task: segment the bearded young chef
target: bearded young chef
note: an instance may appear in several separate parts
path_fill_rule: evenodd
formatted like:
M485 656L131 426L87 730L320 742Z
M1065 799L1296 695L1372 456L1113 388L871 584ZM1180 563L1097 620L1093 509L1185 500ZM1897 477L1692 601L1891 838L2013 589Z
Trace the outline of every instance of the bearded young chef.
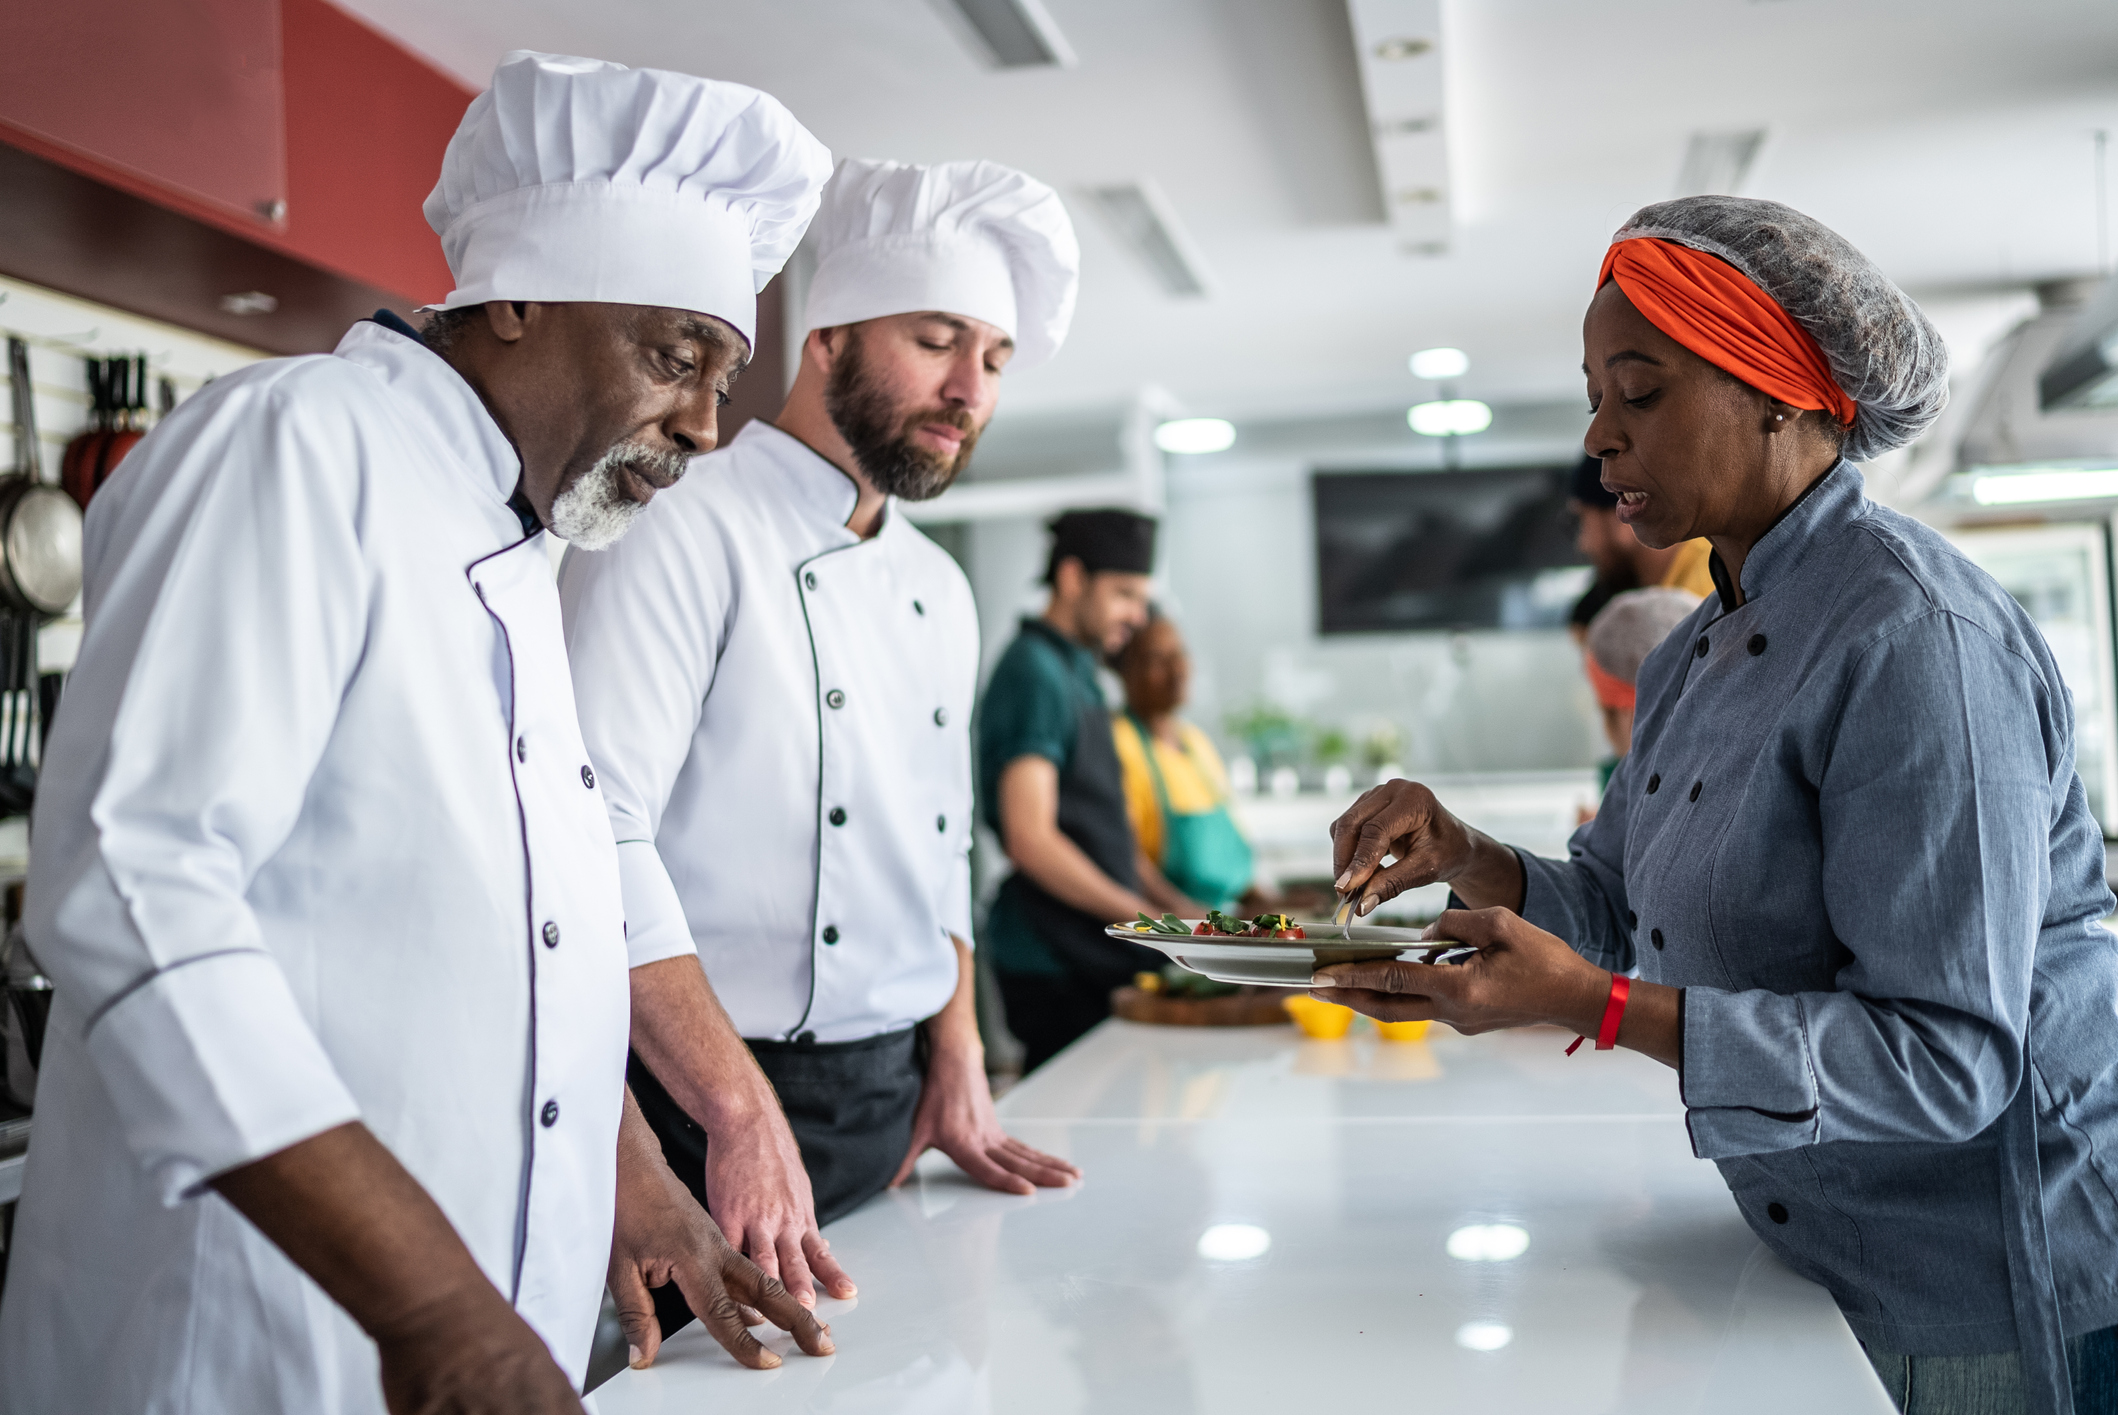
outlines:
M271 361L220 380L165 420L96 499L87 521L87 634L43 764L28 892L28 936L58 984L0 1337L9 1408L20 1412L573 1412L605 1281L623 1291L676 1266L704 1308L727 1287L826 1350L812 1318L735 1258L658 1164L622 1089L627 1011L622 910L613 841L574 715L544 529L589 546L609 541L716 436L715 399L748 350L756 290L796 245L826 174L828 156L774 99L747 88L591 61L514 54L468 109L427 206L458 284L424 340L388 315L355 326L332 355Z
M1003 368L1040 364L1058 350L1074 306L1079 254L1057 194L1022 173L984 161L920 166L848 160L827 187L810 239L817 249L800 371L776 423L751 422L728 448L704 460L620 548L567 558L560 581L583 729L619 839L633 973L633 1086L677 1173L704 1195L728 1236L801 1298L854 1291L816 1229L903 1178L930 1145L991 1187L1014 1192L1072 1183L1079 1171L1004 1135L992 1109L973 1012L969 869L972 793L968 730L980 652L971 591L953 560L905 519L898 502L935 497L959 475L996 404Z

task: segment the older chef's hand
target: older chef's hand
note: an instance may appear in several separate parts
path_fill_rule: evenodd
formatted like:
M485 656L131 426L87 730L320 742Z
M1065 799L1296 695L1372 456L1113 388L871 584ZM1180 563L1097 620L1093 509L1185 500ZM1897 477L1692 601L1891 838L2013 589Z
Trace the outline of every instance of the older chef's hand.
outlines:
M739 1253L666 1166L658 1144L628 1090L619 1150L617 1211L608 1282L629 1346L629 1363L637 1369L652 1364L662 1337L650 1290L673 1281L702 1325L742 1364L759 1370L780 1366L780 1356L761 1345L746 1328L753 1313L793 1334L800 1349L815 1357L835 1350L825 1327L773 1277Z
M1394 780L1365 792L1331 827L1336 892L1357 898L1356 914L1364 916L1405 890L1441 881L1450 882L1461 899L1476 908L1495 906L1521 908L1525 876L1514 851L1462 822L1443 807L1427 787L1410 781Z
M577 1393L542 1341L488 1281L480 1283L447 1300L408 1314L404 1320L371 1333L377 1343L385 1405L391 1415L580 1415L584 1408Z
M971 1177L991 1189L1027 1195L1039 1187L1067 1187L1079 1181L1082 1172L1076 1165L1038 1150L1004 1133L995 1111L980 1049L937 1044L931 1055L907 1153L891 1185L896 1188L912 1176L917 1159L930 1148L939 1149Z
M1384 1021L1439 1020L1466 1034L1541 1024L1554 1025L1594 1038L1611 994L1612 974L1581 957L1562 939L1534 926L1506 908L1446 911L1427 931L1427 937L1472 945L1479 953L1451 965L1399 961L1339 964L1318 971L1310 994ZM1677 1065L1676 989L1635 980L1616 1044Z

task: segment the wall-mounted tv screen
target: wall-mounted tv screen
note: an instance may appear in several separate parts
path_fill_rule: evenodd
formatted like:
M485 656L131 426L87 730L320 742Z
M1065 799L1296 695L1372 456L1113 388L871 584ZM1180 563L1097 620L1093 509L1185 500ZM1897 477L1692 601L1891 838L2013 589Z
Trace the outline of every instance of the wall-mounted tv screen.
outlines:
M1317 471L1312 476L1320 630L1323 634L1487 628L1563 627L1574 600L1588 588L1593 573L1575 548L1576 524L1567 504L1570 467L1537 466L1438 472Z

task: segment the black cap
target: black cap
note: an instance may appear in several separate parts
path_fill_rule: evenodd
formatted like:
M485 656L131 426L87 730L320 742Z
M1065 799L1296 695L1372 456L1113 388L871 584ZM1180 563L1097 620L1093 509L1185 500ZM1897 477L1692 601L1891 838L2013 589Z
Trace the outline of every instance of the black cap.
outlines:
M1048 524L1053 539L1045 579L1050 582L1060 560L1071 557L1079 559L1089 574L1108 571L1144 574L1152 572L1157 524L1155 519L1123 508L1068 511Z
M1608 509L1618 505L1618 496L1604 488L1601 481L1603 461L1596 457L1584 457L1575 469L1569 491L1570 498L1585 505Z

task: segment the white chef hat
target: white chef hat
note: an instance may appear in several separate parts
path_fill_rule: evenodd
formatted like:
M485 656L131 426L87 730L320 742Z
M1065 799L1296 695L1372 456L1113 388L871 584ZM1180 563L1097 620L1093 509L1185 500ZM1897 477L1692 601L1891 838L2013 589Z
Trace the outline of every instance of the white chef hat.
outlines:
M829 153L775 98L748 87L663 70L635 69L597 60L515 51L501 60L489 89L473 100L445 153L439 180L423 209L440 238L457 286L437 308L448 309L495 300L609 302L683 309L724 319L755 344L756 296L800 242L829 174Z
M1066 335L1077 299L1079 250L1070 218L1056 191L1019 171L984 160L919 166L850 158L840 164L825 192L812 231L818 262L807 293L805 331L931 309L980 320L1004 330L1015 340L1014 367L1030 367L1055 355Z

